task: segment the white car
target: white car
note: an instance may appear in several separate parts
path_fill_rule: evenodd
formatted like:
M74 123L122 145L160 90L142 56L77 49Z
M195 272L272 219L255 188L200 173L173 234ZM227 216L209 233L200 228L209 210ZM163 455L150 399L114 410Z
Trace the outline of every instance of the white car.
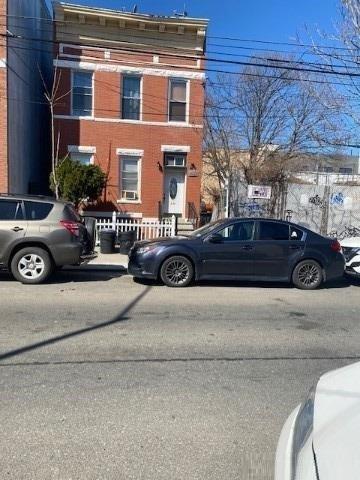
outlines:
M358 276L360 279L360 237L352 237L344 239L340 242L342 247L343 252L346 260L346 266L345 273L354 276Z
M282 430L277 449L275 467L275 480L359 480L360 474L360 362L343 368L329 372L321 377L316 386L310 392L307 399L293 411L287 420Z

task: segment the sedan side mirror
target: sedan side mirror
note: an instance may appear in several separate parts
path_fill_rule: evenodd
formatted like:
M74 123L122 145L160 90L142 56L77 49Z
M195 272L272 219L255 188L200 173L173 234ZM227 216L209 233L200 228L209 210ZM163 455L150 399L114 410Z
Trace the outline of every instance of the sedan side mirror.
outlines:
M216 233L207 238L210 243L221 243L223 242L223 238L222 235Z

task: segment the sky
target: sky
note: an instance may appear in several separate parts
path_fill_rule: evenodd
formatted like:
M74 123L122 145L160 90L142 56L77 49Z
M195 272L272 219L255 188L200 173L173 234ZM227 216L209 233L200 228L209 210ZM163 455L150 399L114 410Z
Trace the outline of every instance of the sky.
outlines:
M318 27L323 30L330 31L338 18L339 0L205 0L186 0L185 8L189 16L206 18L210 20L208 35L214 36L224 36L285 42L292 41L298 33L304 41L309 39L305 31L305 25L314 29ZM182 12L184 7L184 0L140 0L136 1L122 0L67 0L70 3L116 9L121 10L124 6L127 11L131 11L134 5L138 6L139 13L148 13L166 15L171 15L173 11Z

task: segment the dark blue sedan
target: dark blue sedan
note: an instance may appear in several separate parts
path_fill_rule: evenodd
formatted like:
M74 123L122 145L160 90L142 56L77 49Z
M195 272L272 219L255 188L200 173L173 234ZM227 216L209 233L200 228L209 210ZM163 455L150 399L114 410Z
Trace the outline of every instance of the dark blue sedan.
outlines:
M338 241L318 234L304 227L284 221L268 219L241 219L233 218L210 223L195 231L188 237L180 236L137 242L129 253L129 273L139 278L161 279L163 283L171 287L185 287L193 281L206 279L219 280L245 280L291 282L298 288L310 290L318 287L324 282L342 276L344 272L345 261Z

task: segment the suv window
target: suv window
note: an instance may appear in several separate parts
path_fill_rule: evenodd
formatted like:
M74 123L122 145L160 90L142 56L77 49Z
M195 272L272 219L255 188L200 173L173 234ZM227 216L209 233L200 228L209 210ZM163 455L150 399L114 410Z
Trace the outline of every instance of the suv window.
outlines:
M12 220L23 220L23 213L22 206L21 202L14 200L0 200L0 221L3 220L7 221Z
M260 222L259 240L289 240L289 226L280 223L270 222Z
M250 221L251 222L240 222L229 225L216 233L222 236L225 241L247 241L252 240L253 236L253 232L254 222Z
M53 208L53 204L49 203L38 202L30 201L25 201L25 212L27 220L42 220L46 218L49 214Z

